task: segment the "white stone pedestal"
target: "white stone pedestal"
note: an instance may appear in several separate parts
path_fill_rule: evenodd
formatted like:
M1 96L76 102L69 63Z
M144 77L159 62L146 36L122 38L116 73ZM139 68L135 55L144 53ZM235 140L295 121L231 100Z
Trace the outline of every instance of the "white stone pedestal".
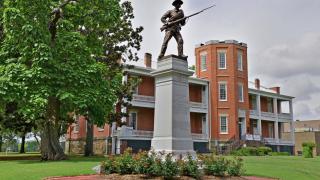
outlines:
M193 148L193 144L191 132L189 105L189 90L188 77L194 73L188 70L188 64L186 59L182 59L177 56L170 55L165 57L160 61L158 61L157 70L152 73L155 78L156 86L155 105L154 136L151 145L156 152L172 153L174 157L178 158L181 157L185 157L188 153L195 157L195 152Z

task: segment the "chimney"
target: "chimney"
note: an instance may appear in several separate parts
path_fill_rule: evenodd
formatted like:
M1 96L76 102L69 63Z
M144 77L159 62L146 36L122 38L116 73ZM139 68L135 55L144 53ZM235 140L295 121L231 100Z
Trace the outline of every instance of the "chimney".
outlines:
M260 81L257 77L257 79L255 79L255 88L259 90L260 90Z
M278 94L280 94L280 87L271 87L270 89L274 91Z
M149 53L145 53L144 60L145 67L150 68L151 68L152 62L152 55Z

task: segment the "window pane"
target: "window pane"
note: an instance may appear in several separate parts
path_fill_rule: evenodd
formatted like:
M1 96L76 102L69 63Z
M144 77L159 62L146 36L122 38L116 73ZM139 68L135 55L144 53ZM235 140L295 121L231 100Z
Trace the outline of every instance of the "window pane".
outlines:
M238 100L241 102L243 102L243 86L244 85L240 84L238 86Z
M220 132L225 133L227 132L227 117L225 116L220 116Z
M226 100L227 98L227 91L226 93L227 89L226 91L227 86L226 88L227 85L225 84L221 84L223 83L219 84L219 96L220 100Z
M130 113L129 122L129 127L133 127L133 129L136 129L137 123L137 113Z
M201 55L201 70L203 71L207 70L207 56L205 55Z
M243 61L242 57L243 57L242 51L239 50L238 53L237 57L238 61L237 65L238 63L238 70L242 71L243 69Z
M218 53L219 63L219 69L226 69L226 53L224 52L220 52Z

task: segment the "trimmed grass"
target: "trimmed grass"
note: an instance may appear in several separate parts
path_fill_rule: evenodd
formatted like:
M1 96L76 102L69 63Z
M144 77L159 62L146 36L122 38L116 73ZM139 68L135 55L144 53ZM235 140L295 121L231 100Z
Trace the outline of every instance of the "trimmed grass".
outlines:
M71 157L69 160L57 162L43 162L31 160L11 161L0 161L0 179L7 180L38 180L42 179L46 177L59 176L69 176L89 174L95 174L95 172L91 169L105 159L102 157L94 157L90 158L80 157Z
M243 157L245 163L246 175L251 175L255 176L268 177L279 178L285 180L302 180L306 179L311 180L320 180L320 157L312 158L307 159L302 157L282 156L267 156L253 157L247 156L249 157Z
M23 161L0 161L0 179L11 180L39 180L46 177L59 176L68 176L90 174L96 173L91 169L105 159L102 157L94 157L90 158L78 157L72 157L68 160L59 162L44 162L27 160ZM264 157L243 157L245 163L246 175L278 178L286 180L299 180L304 179L313 180L320 179L320 157L310 159L306 159L301 157L283 156L266 156Z

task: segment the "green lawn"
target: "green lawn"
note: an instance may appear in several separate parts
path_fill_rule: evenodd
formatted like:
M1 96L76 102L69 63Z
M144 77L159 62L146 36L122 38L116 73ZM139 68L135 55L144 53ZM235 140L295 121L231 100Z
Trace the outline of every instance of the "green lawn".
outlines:
M98 164L105 158L101 157L87 158L79 157L72 157L70 160L58 162L23 161L0 161L0 179L11 180L37 180L51 176L65 176L87 174L91 174L95 173L91 169ZM265 157L244 157L245 166L247 175L270 177L278 178L288 180L320 179L320 157L309 159L305 159L301 157L277 156L267 156Z
M42 179L46 177L55 176L68 176L75 175L90 174L94 174L94 171L90 170L97 165L105 158L101 157L86 158L82 157L71 157L70 160L58 162L51 162L29 161L30 160L22 161L0 161L0 180L38 180Z
M306 159L302 157L282 156L267 156L265 157L244 157L245 163L246 174L249 175L261 176L278 178L288 180L320 180L320 157L310 159Z

